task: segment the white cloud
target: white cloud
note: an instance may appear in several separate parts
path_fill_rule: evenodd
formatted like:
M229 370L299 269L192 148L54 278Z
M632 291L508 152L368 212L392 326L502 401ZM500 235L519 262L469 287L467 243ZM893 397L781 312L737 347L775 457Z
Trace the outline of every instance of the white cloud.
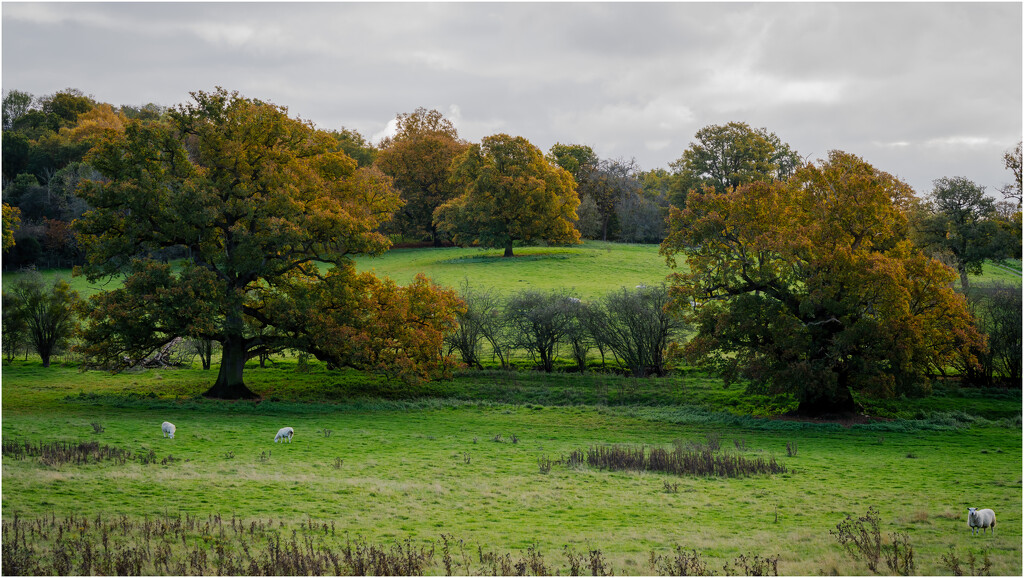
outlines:
M383 129L373 134L368 140L373 143L378 143L383 139L393 137L398 133L397 124L397 118L393 118L388 121Z
M991 138L980 136L970 136L958 135L929 139L925 144L926 147L940 148L978 148L987 146L991 143Z

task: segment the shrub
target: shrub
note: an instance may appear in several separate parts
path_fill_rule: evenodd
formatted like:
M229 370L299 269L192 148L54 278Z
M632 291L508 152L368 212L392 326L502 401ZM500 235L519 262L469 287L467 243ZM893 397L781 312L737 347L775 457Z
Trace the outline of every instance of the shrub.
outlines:
M728 562L723 568L727 576L778 576L778 556L774 557L767 557L763 558L757 555L748 558L746 555L741 554L733 561L731 566Z
M696 550L687 551L677 545L672 556L663 556L652 551L649 560L649 564L653 572L661 575L672 576L705 576L709 575L707 564Z
M506 304L505 316L514 345L525 350L538 361L542 370L549 373L553 371L556 348L559 343L564 340L572 327L577 300L568 293L555 291L547 293L531 290L526 290L513 295Z
M595 340L612 351L629 369L633 376L640 377L651 375L663 376L667 372L666 353L669 342L678 337L683 328L682 320L666 311L666 307L670 301L667 286L661 285L654 287L639 287L633 290L625 289L605 295L600 307L595 308L589 318L590 330Z
M710 449L692 450L684 448L681 444L677 444L673 451L662 448L652 448L648 451L644 446L602 446L592 447L586 452L585 463L591 467L614 470L655 471L680 475L731 477L786 473L786 468L778 464L772 456L768 461L761 458L748 458L737 455L718 453ZM573 464L575 452L570 458L569 464ZM583 458L580 451L578 460Z
M904 576L914 575L915 571L914 552L907 534L898 532L890 534L891 544L883 547L883 551L888 568L894 573Z
M868 509L867 514L854 520L849 515L836 526L836 530L830 530L830 534L834 535L839 542L854 559L862 557L871 571L876 573L881 554L881 538L878 526L879 520L879 513L873 506Z
M957 554L954 546L950 546L949 553L941 556L943 562L943 566L954 576L962 576L966 575L975 576L987 576L991 575L991 561L986 550L982 554L981 566L977 566L978 561L973 551L968 549L966 560L961 560ZM961 565L962 561L968 565L965 570Z
M839 523L834 531L830 531L853 558L862 557L870 570L876 574L880 559L884 556L885 561L890 570L901 575L910 575L915 572L914 553L907 534L896 532L889 535L891 543L883 545L879 528L879 512L872 506L865 515L854 521L848 514L843 522Z

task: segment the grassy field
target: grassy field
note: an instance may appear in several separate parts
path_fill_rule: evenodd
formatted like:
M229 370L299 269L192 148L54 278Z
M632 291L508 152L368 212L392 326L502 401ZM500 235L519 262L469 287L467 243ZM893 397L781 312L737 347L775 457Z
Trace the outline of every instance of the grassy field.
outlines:
M935 397L865 403L874 419L851 425L795 421L783 417L794 403L788 397L751 396L686 368L667 379L638 379L602 373L459 372L454 379L413 387L352 371L328 371L316 362L301 373L295 359L284 357L265 369L249 364L246 383L264 398L261 402L218 402L200 397L216 375L199 369L155 370L114 375L20 359L2 368L2 508L5 570L30 549L49 564L39 571L57 574L60 552L73 552L73 574L90 547L109 556L107 565L93 565L91 572L132 573L131 555L166 560L140 569L145 573L190 574L253 573L224 561L247 552L268 563L270 573L314 574L312 566L285 566L275 538L311 555L345 547L350 540L433 553L429 565L405 567L416 574L487 574L537 570L542 555L546 573L571 573L573 552L590 558L581 571L639 575L662 573L650 556L679 557L677 546L699 554L709 572L721 574L742 555L776 558L780 575L870 574L863 559L848 556L830 532L848 515L856 518L876 508L883 542L895 532L905 533L914 550L917 574L952 574L943 556L990 558L992 574L1022 574L1022 439L1020 390L975 390L939 385ZM396 250L376 259L358 259L358 267L405 283L421 270L444 285L457 286L464 280L508 294L520 289L566 287L589 299L620 287L660 282L669 271L654 247L590 243L574 248L520 248L512 261L491 252L466 249ZM714 441L734 457L776 459L786 473L725 479L567 466L563 461L571 452L612 445L670 448L676 443L708 444ZM55 443L94 443L121 451L123 457L79 464L17 454L14 448ZM966 525L967 506L992 507L998 514L997 534L971 537ZM989 267L978 282L1021 283L1019 273ZM292 444L274 444L274 433L285 424L297 430ZM178 425L174 440L162 438L160 423L166 419ZM21 551L10 545L29 526ZM168 565L166 551L183 565ZM350 565L327 573L353 572Z
M638 245L593 241L587 241L581 245L566 247L517 247L514 259L503 259L501 251L467 248L395 249L377 257L355 256L356 266L361 271L372 271L379 276L388 277L401 284L409 283L417 273L425 273L438 284L456 288L467 279L474 286L494 288L506 295L522 289L571 289L584 298L598 297L622 287L632 288L639 284L651 285L661 283L672 271L658 252L658 245ZM998 284L1022 286L1021 263L1018 259L996 263L986 263L981 275L972 277L972 283L979 286ZM84 296L106 289L113 283L89 283L84 277L73 277L68 269L40 271L44 279L63 278ZM1 279L4 284L15 282L24 275L19 272L4 272Z
M747 417L714 409L741 395L700 378L670 384L610 377L575 380L576 397L595 402L574 406L564 398L572 380L527 374L484 388L466 375L431 391L396 393L390 401L359 396L360 374L344 372L332 382L322 368L301 375L289 361L271 369L249 368L249 384L267 400L259 404L212 402L197 397L212 376L199 370L151 371L115 376L60 367L43 370L35 361L3 367L3 441L95 441L144 456L153 451L152 462L47 465L35 458L3 459L3 518L34 519L47 515L143 519L180 515L267 520L286 538L308 521L335 526L328 543L346 534L382 544L411 540L414 545L438 545L442 533L462 542L476 561L478 551L522 553L532 546L547 557L550 567L565 573L564 546L585 552L597 548L617 574L651 574L650 552L668 555L676 545L699 551L715 572L739 555L778 556L780 574L867 573L867 567L847 556L829 533L846 515L861 516L873 505L881 514L881 533L906 532L913 546L919 574L946 574L941 559L953 545L960 554L988 552L996 574L1021 573L1021 437L1019 392L943 414L921 405L922 419L878 422L850 427ZM740 456L774 457L789 470L786 474L732 479L681 477L649 472L614 472L555 464L546 475L538 466L540 459L558 460L572 451L611 443L667 447L675 440L703 441L712 437ZM991 506L1000 516L997 536L970 537L965 520L967 505ZM630 397L614 397L629 390L661 389L693 403L636 405ZM273 444L273 433L284 424L297 429L292 445ZM166 419L178 425L175 440L163 439L158 427ZM326 383L339 389L316 394L311 386ZM498 386L520 398L508 404ZM473 561L463 573L483 572ZM996 406L1017 418L999 418ZM445 398L416 396L420 393L446 394ZM428 573L444 573L440 563Z
M583 298L598 297L622 287L632 288L639 284L660 284L671 271L658 253L658 245L634 245L589 241L580 246L560 247L527 247L517 248L513 259L503 259L501 250L453 248L429 249L398 249L390 251L379 257L356 257L357 266L360 270L373 271L379 276L388 277L401 284L411 281L417 273L424 272L439 284L456 288L467 279L474 286L494 288L506 295L525 289L545 290L556 289L571 289Z

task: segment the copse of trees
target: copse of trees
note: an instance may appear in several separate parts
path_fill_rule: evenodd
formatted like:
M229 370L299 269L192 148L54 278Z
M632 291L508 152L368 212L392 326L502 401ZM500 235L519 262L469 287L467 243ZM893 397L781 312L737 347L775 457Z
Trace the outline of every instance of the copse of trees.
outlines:
M568 353L581 373L588 368L591 351L599 349L604 366L607 355L632 375L640 377L666 375L669 367L668 351L671 343L681 338L684 325L681 319L668 311L669 296L667 286L624 288L591 302L584 302L569 291L549 291L523 290L503 299L490 290L476 289L467 282L461 286L460 296L467 308L458 315L458 328L445 337L450 351L458 351L464 363L471 367L482 368L482 352L487 346L503 369L510 369L513 355L517 353L532 359L537 369L552 373L557 359Z
M84 257L69 224L90 208L75 192L82 179L95 179L99 175L83 159L88 150L97 144L106 131L123 131L125 123L132 118L155 122L165 110L156 105L114 107L105 103L100 103L76 89L66 89L56 93L39 97L17 90L5 92L3 99L3 201L19 212L21 226L5 227L4 264L7 269L24 266L59 267L82 263Z

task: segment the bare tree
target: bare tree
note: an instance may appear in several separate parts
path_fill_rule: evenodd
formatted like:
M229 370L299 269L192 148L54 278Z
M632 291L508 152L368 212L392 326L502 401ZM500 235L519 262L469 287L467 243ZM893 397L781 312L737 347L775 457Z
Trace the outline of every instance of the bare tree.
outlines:
M571 327L572 318L571 310L579 300L566 292L558 291L546 293L527 289L515 295L507 302L505 314L516 346L527 351L539 360L541 369L552 373L557 346L565 338Z
M606 295L600 308L596 308L591 315L593 336L611 350L629 369L634 376L663 375L667 372L666 353L669 343L678 336L683 327L683 322L665 309L670 300L667 288L663 284L652 287L640 286L632 290L624 288Z

